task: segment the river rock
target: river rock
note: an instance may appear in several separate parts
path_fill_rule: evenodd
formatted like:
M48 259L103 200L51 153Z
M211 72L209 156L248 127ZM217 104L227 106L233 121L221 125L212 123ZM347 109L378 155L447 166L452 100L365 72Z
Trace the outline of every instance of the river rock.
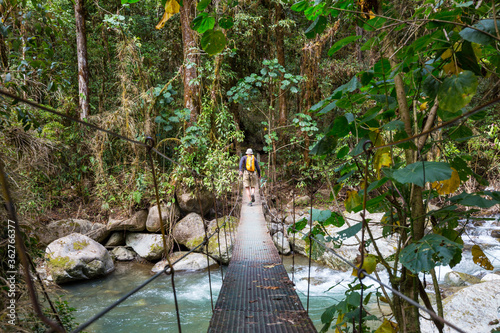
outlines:
M104 224L98 223L93 223L87 220L70 218L51 222L43 228L40 228L37 233L40 244L47 245L56 240L72 233L78 233L86 235L94 240L98 242L102 242L108 237L109 233Z
M492 230L491 233L491 237L495 238L500 239L500 230Z
M291 252L290 245L288 238L284 236L284 234L280 231L276 233L275 233L272 239L275 245L278 250L278 252L286 255L290 253Z
M105 246L118 246L125 245L125 233L122 231L115 231L117 232L112 232L110 237L106 243Z
M268 223L268 228L271 235L273 235L280 231L282 232L285 226L279 223Z
M444 318L449 322L453 323L466 332L490 332L494 327L490 326L489 323L500 318L498 311L500 304L500 281L490 281L469 286L464 288L443 300L443 304ZM432 322L424 319L421 319L421 332L426 333L439 332ZM445 325L444 332L456 332L455 330Z
M454 271L446 273L444 280L445 284L449 286L462 286L474 284L481 282L481 279L472 275L471 275L464 273Z
M495 274L489 273L491 274L486 274L481 280L481 282L495 281L499 281L500 283L500 276L499 274Z
M204 214L207 214L214 205L214 197L212 193L208 190L204 188L200 189L198 193L198 190L189 188L186 186L179 186L176 190L176 196L179 207L183 212L188 213L194 212L200 214L201 214L200 207L201 202L201 208ZM198 199L198 195L199 193L199 202Z
M109 253L103 246L87 236L77 233L73 233L69 235L56 240L51 243L47 246L45 256L47 263L47 267L55 283L63 283L78 280L93 279L107 274L114 270L114 263Z
M234 231L237 223L237 219L233 217L226 217L208 222L207 231L207 236L213 235L217 228L217 220L221 229L219 236L215 235L209 239L208 246L208 253L210 256L223 263L228 263L231 257L232 251L232 246L231 235ZM191 213L178 222L173 229L173 236L176 241L190 249L194 249L205 240L205 231L204 222L200 215L196 213ZM195 251L199 252L207 253L206 245L201 247ZM226 220L226 228L222 228Z
M162 218L165 228L165 230L168 230L169 225L173 224L178 219L180 215L180 211L176 203L169 202L165 204L161 204L161 208ZM157 205L150 207L146 223L146 229L151 232L159 232L161 228L159 214Z
M128 233L126 237L126 245L132 247L135 252L141 257L147 260L151 261L155 261L161 258L164 251L162 235L160 234L133 233Z
M111 252L112 257L119 261L130 261L135 259L137 254L133 251L126 248L122 246L117 246L119 247L114 248Z
M295 198L295 205L298 206L310 206L310 197L306 195L307 196L302 196ZM292 207L293 205L293 201L290 201L289 206Z
M134 214L131 218L118 219L110 218L107 225L107 229L110 231L126 231L137 232L142 231L146 229L146 222L148 214L147 210L140 210Z
M204 254L198 253L190 253L184 258L177 262L176 261L189 252L185 251L180 251L172 254L169 258L172 263L176 262L174 265L174 269L176 272L181 271L193 271L206 269L207 267L217 265L216 261L208 256ZM155 273L162 271L168 264L168 260L164 259L155 264L156 265L152 268L152 272ZM167 272L171 271L167 268ZM208 264L207 261L207 256L208 258Z

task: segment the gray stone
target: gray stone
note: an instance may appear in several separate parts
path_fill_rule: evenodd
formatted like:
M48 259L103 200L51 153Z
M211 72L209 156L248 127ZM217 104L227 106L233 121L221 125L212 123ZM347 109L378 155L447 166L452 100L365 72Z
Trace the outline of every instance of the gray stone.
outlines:
M269 222L268 227L271 235L277 234L276 233L281 231L282 232L284 228L283 228L284 226L282 224L278 223L270 223Z
M176 241L190 249L194 249L205 240L205 224L201 216L196 213L191 213L178 222L173 229L173 236ZM230 218L227 217L218 219L219 224L222 228L224 221L228 220L226 227L220 230L219 236L215 235L209 239L208 246L208 253L210 256L223 263L228 263L230 259L232 252L231 242L230 238L232 233L230 230L234 230L237 223L237 219L233 217ZM208 223L207 230L207 236L209 236L215 232L218 226L215 219ZM207 251L206 246L203 246L196 251L206 253Z
M169 226L174 224L180 216L180 211L176 203L169 202L161 205L162 220L164 224L165 230L168 230ZM150 207L146 223L146 229L151 232L159 232L161 228L159 214L157 205Z
M73 233L78 233L86 235L94 240L98 242L102 242L108 237L109 233L104 224L98 223L93 223L87 220L81 219L74 219L70 218L51 222L43 228L40 228L37 232L40 244L47 245L55 240Z
M200 214L201 214L200 207L200 202L203 214L207 214L214 205L214 197L212 193L208 190L204 188L200 189L198 194L198 190L189 188L186 186L179 186L176 190L176 196L179 207L182 211L186 213L190 213L194 212Z
M135 252L141 257L145 259L150 261L154 261L159 260L162 256L164 252L162 234L131 233L128 233L126 237L126 245L132 247ZM169 244L166 246L169 247Z
M173 267L176 272L181 271L191 271L202 270L212 266L216 266L217 264L215 260L204 254L198 253L189 253L186 257L175 263ZM168 260L164 259L155 264L156 265L152 268L152 272L155 273L162 271L168 264ZM180 258L188 252L182 251L173 253L169 258L172 264ZM167 268L167 272L171 271ZM207 262L207 256L208 258L208 265Z
M500 230L492 230L491 233L491 237L495 238L500 239Z
M133 251L126 248L122 246L117 246L119 247L114 248L111 252L112 257L119 261L130 261L135 259L137 254Z
M113 232L107 242L106 242L105 246L118 246L125 245L125 232L121 231L115 231L117 232Z
M298 206L309 206L310 204L310 197L306 195L307 196L303 196L295 198L295 205ZM290 201L289 205L293 205L293 201Z
M478 282L482 281L477 277L464 273L454 271L446 273L444 280L445 284L449 286L463 286L480 283Z
M286 255L290 253L291 251L290 244L288 238L284 236L284 234L280 231L278 231L272 238L275 245L278 250L278 252Z
M131 218L121 219L114 219L110 217L106 228L110 231L124 231L138 232L142 231L146 229L146 222L148 214L147 210L142 210L135 213Z
M448 321L453 323L466 332L490 332L494 327L490 326L489 323L500 318L498 311L500 304L500 281L496 280L472 285L464 288L443 300L443 305L444 317ZM425 319L421 319L421 332L426 333L439 332L431 321ZM444 332L455 332L455 330L445 325Z
M63 283L72 281L96 278L110 273L114 268L114 263L109 253L103 246L92 239L84 235L75 233L69 235L56 240L48 245L45 256L48 270L54 282L59 283Z

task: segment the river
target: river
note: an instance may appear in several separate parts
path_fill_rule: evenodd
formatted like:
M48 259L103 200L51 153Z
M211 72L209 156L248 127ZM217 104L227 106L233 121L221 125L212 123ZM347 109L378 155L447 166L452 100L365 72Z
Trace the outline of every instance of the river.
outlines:
M170 276L161 276L90 326L84 331L101 333L122 332L178 332L176 314ZM64 299L77 310L74 314L77 322L82 323L146 280L151 277L151 264L135 262L117 262L115 271L109 275L100 279L64 285ZM211 316L211 299L215 305L222 283L220 269L211 271L212 289L212 298L210 294L210 286L207 271L176 273L175 282L180 311L182 331L191 333L206 332ZM309 314L317 329L321 328L321 315L326 308L342 299L348 283L353 282L350 272L335 271L314 262L311 268L311 284L309 288ZM500 245L497 239L490 236L492 230L500 229L495 221L487 221L481 226L468 228L462 237L467 248L474 244L478 244L485 248L485 252L496 270L500 270ZM292 256L286 256L283 260L291 279L292 268L297 291L305 308L307 303L308 283L308 259L300 256L294 257L295 265L292 267ZM452 270L481 276L488 272L472 262L470 251L464 251L463 261L452 269L448 267L438 267L437 272L441 283L443 283L445 274ZM382 272L381 279L387 283L387 278Z

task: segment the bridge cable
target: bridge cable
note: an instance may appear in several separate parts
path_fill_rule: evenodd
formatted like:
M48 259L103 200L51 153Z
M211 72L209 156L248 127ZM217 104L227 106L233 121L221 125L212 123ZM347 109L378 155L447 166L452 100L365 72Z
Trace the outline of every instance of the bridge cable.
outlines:
M219 228L218 216L217 205L217 194L215 190L214 179L212 175L211 179L212 187L212 191L214 198L214 203L215 217L217 228ZM220 241L220 233L221 232L217 233L218 244L219 256L221 263L222 263L222 255ZM221 276L222 281L224 279L223 274L222 264L221 264L219 264L220 268ZM227 250L227 238L226 240L226 254L229 255L228 251ZM208 257L208 252L207 255Z
M293 188L292 197L292 212L293 216L292 221L293 221L293 225L295 225L295 187ZM296 251L292 250L292 282L294 282L295 263L295 252ZM295 244L295 233L293 233L293 244Z
M146 143L149 143L147 153L151 168L156 200L158 211L160 223L160 228L162 236L162 240L165 257L166 261L167 260L171 275L171 280L172 288L174 299L178 329L178 332L181 333L182 331L180 318L180 314L176 292L174 274L175 276L175 271L170 259L169 254L169 248L167 248L166 235L165 227L161 210L161 206L160 202L156 176L155 167L152 156L151 151L155 144L154 138L148 137L146 139Z
M311 238L313 233L309 232L309 248L308 269L308 273L307 300L307 313L309 313L310 289L310 277L311 273L312 257L312 252L313 244ZM313 201L312 180L311 181L309 195L310 193L310 213L309 230L312 231L313 227L312 222L313 224L312 217Z

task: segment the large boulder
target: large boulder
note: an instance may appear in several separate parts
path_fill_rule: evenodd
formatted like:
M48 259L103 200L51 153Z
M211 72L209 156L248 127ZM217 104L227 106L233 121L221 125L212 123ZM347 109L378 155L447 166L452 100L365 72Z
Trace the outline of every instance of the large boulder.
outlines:
M214 196L209 190L204 188L199 190L199 191L195 188L193 189L186 186L179 186L176 190L176 196L179 207L184 213L189 213L193 212L201 214L200 207L200 202L203 214L207 214L214 205ZM199 201L197 200L199 195Z
M126 245L131 247L139 256L145 259L150 261L154 261L159 260L162 256L164 252L162 234L131 233L128 233L126 237ZM169 244L166 245L169 247Z
M171 226L180 216L180 211L176 203L169 202L165 204L161 204L161 208L162 218L165 228L167 231L170 224ZM161 228L158 207L157 205L150 207L146 223L146 229L151 232L159 232Z
M110 231L124 231L138 232L146 230L146 222L148 214L148 211L142 210L135 213L132 217L128 218L121 218L115 219L110 217L106 228Z
M103 246L87 236L77 233L73 233L69 235L56 240L48 245L45 256L48 270L51 275L54 282L59 283L63 283L78 280L93 279L110 273L114 268L114 263L108 251Z
M500 304L500 281L496 280L472 285L464 288L443 300L443 305L444 317L449 322L453 323L466 332L491 332L494 326L488 324L500 318L498 311ZM439 332L431 321L421 319L421 332L426 333ZM444 332L455 332L455 330L445 325Z
M286 255L290 253L291 251L290 244L288 238L280 231L276 233L275 233L272 238L275 245L278 250L278 252Z
M40 244L47 245L58 239L73 233L78 233L86 235L94 240L98 242L102 242L108 237L109 233L104 224L98 223L93 223L87 220L70 218L62 220L54 221L43 228L38 230L37 234Z
M446 285L454 287L463 286L474 284L481 282L481 279L472 275L464 273L453 271L446 273L445 278L444 276L444 281Z
M207 226L207 236L212 235L217 229L217 220L221 229L219 235L216 234L208 240L208 254L217 260L223 263L228 263L232 253L231 241L230 237L237 223L237 219L233 217L226 217L210 221ZM196 213L191 213L179 221L175 226L173 230L173 236L176 241L190 249L194 249L205 240L205 223L200 215ZM207 251L206 246L203 246L196 251L206 253ZM227 222L226 227L222 228L226 220Z
M172 254L169 258L172 263L176 262L173 266L176 272L181 271L191 271L202 270L218 264L215 261L215 260L204 254L198 253L191 253L182 259L180 261L179 259L189 252L185 251L180 251ZM155 273L162 271L168 265L168 261L164 259L155 264L156 265L152 268L152 272ZM170 272L170 269L166 270ZM175 261L179 260L178 262Z

